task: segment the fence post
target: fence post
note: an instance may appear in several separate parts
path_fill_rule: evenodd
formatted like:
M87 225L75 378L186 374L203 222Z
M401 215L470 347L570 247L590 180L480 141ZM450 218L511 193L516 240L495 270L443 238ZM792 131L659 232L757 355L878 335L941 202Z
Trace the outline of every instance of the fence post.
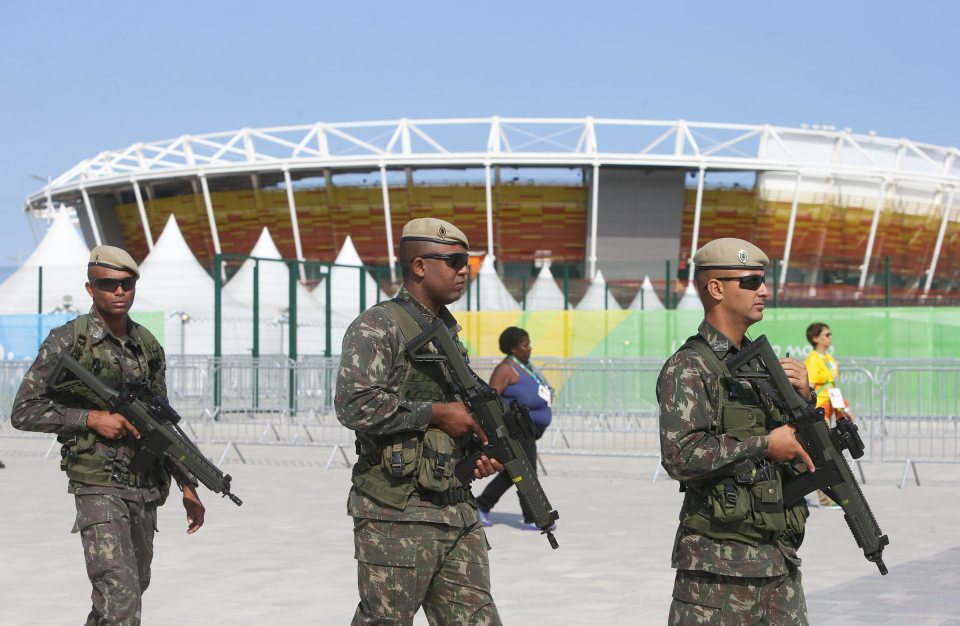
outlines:
M526 312L527 277L525 274L521 276L521 310Z
M365 278L366 276L365 268L361 265L359 269L360 281L360 312L362 313L366 308Z
M669 258L666 262L665 299L664 306L665 304L665 309L669 310L671 307L670 297L671 293L671 264Z
M885 307L889 308L891 305L891 283L890 260L890 256L884 256L884 273L885 295Z
M222 346L222 293L223 281L221 269L223 261L222 254L218 253L214 257L213 277L214 281L214 395L214 415L219 417L219 409L221 405L221 368Z
M288 353L290 362L288 407L292 416L296 411L296 375L295 364L297 360L297 309L298 261L287 261L288 271L288 320L289 348Z
M773 308L778 308L778 287L779 283L778 279L779 267L779 259L775 258L773 260L773 284L772 288L773 294Z
M38 292L37 311L38 315L42 315L43 313L42 299L43 293L43 265L38 266Z
M569 307L569 264L565 264L563 274L563 287L564 305L563 310L567 310Z
M252 313L253 325L253 337L252 356L254 360L254 379L253 402L254 408L259 408L259 358L260 354L259 345L259 327L260 323L259 308L259 259L255 259L253 271L253 309Z
M469 271L466 280L466 296L467 294L466 310L469 312L471 309L471 283L470 274Z
M332 295L332 273L333 265L327 264L327 276L325 282L325 343L324 356L329 358L332 354L332 305L331 301Z

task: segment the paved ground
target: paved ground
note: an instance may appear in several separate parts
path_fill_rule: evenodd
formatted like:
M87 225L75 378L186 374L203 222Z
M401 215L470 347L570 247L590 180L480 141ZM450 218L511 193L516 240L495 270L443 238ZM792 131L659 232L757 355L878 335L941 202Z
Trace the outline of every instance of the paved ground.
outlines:
M145 625L348 624L357 599L351 523L344 511L350 473L344 466L323 470L330 449L246 447L246 466L232 454L224 466L234 477L235 492L246 502L239 508L206 492L207 524L196 536L186 536L182 508L173 500L161 510L152 585L145 597ZM665 623L673 577L668 560L681 497L674 482L664 478L652 483L655 460L548 456L544 487L560 513L559 550L551 551L544 537L519 530L519 505L509 493L493 516L497 524L489 530L494 595L506 624ZM960 466L920 466L921 487L898 488L903 466L873 464L865 466L868 483L863 488L883 529L892 539L885 556L891 574L883 578L855 545L839 511L813 510L802 552L804 582L812 624L960 624L960 534L957 529ZM0 625L80 624L89 607L89 592L78 538L69 533L74 517L72 498L65 494L65 479L54 460L43 460L49 441L0 438L0 457L8 466L0 472L0 563ZM221 449L206 449L216 459Z

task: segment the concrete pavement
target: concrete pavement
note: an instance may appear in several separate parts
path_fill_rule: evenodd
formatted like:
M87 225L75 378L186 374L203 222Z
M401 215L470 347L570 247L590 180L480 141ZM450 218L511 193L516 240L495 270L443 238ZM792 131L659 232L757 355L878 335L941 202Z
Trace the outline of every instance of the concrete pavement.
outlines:
M230 456L223 468L234 477L235 493L245 501L242 508L202 490L208 510L205 528L187 537L183 510L175 496L161 509L152 584L144 599L145 625L349 624L357 598L351 522L344 511L350 471L342 465L323 470L330 448L242 447L247 465ZM544 536L521 530L518 500L508 493L491 516L497 524L488 530L494 596L506 624L665 623L673 580L669 557L681 499L676 484L663 476L651 482L657 460L545 456L548 475L541 478L554 506L559 510L558 551L551 550ZM898 488L903 466L865 464L868 483L863 487L882 529L892 540L884 555L890 574L882 577L856 546L839 511L813 509L802 553L805 590L812 624L960 624L960 603L955 592L960 582L960 507L957 503L960 466L920 465L921 487ZM8 466L0 472L0 561L0 625L80 624L89 609L89 591L78 537L70 534L75 509L56 461L42 459L50 440L0 438L0 457ZM204 448L211 457L218 458L222 448Z

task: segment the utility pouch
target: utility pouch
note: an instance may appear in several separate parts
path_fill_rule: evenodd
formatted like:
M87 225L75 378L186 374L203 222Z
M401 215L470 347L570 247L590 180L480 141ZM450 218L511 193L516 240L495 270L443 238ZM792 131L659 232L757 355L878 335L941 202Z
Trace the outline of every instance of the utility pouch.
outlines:
M424 436L422 451L420 458L417 479L418 486L428 491L446 491L454 486L454 473L456 461L455 454L457 449L454 440L440 429L432 428L427 430Z
M755 528L762 531L781 532L787 530L787 524L785 516L781 481L777 477L773 479L756 482L750 489L752 500Z
M93 431L88 431L79 435L72 437L65 442L61 449L61 460L60 465L62 470L66 471L67 468L75 462L80 454L87 453L95 447L97 440L97 434Z
M387 439L383 446L381 464L384 471L393 478L401 478L413 475L417 468L421 450L420 437L404 434Z
M715 484L710 493L710 498L713 508L713 517L718 521L726 524L743 520L747 518L751 511L750 495L748 489L738 484L732 479L726 479Z

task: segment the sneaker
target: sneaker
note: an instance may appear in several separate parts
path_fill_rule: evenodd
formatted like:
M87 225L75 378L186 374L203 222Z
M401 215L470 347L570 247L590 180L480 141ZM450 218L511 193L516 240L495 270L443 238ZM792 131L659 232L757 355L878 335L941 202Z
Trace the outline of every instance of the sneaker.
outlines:
M489 512L478 509L480 519L482 526L486 527L490 527L494 525L492 521L489 518Z
M527 531L540 531L541 529L533 523L525 522L521 524L521 529ZM556 524L552 524L547 530L553 532L551 531L555 531L557 527Z

